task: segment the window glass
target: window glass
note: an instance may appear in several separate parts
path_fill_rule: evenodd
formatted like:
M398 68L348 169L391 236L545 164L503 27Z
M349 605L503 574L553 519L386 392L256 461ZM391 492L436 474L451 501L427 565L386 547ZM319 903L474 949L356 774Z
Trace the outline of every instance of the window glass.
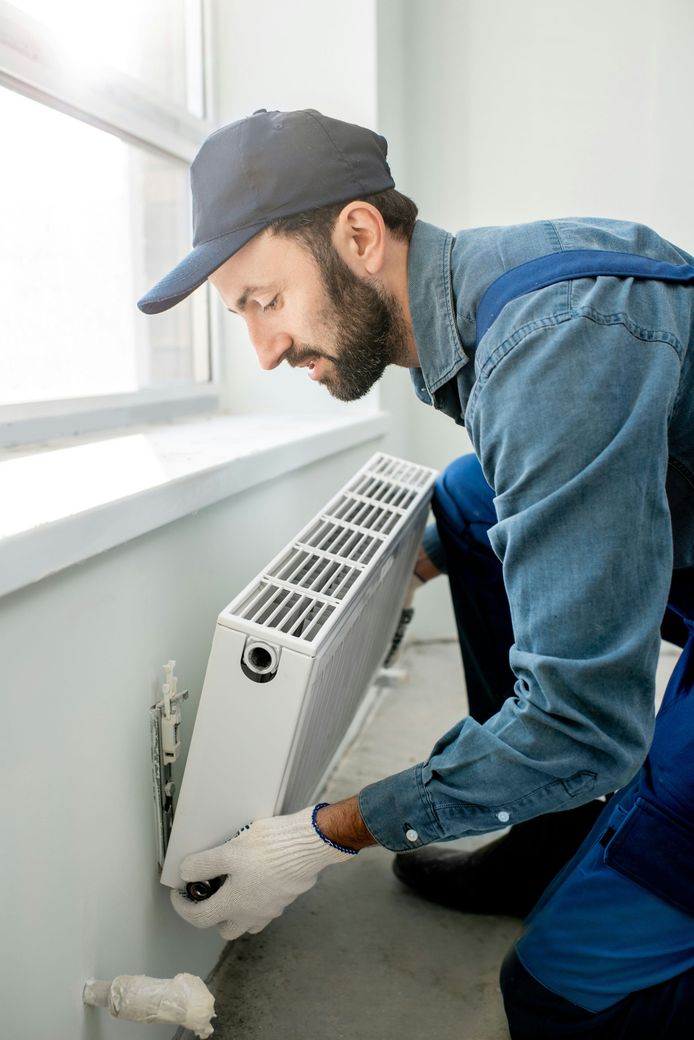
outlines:
M198 316L205 305L204 291L162 315L147 318L136 309L136 299L190 249L188 174L185 164L132 144L0 87L0 124L3 128L2 190L0 194L0 226L3 230L3 247L0 251L0 404L118 393L209 378L206 331Z
M199 92L192 84L199 71L199 59L194 50L197 41L190 39L191 13L194 9L189 0L118 0L114 3L103 3L96 0L13 0L14 5L51 28L54 40L69 56L76 67L106 63L138 79L172 103L186 107L199 116Z

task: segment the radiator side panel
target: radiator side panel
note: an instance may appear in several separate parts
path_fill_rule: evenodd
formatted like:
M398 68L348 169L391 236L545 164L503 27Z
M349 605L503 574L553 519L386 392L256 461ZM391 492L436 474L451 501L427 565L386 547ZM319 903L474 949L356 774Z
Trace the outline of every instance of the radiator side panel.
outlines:
M181 887L179 864L184 855L225 842L242 826L254 819L272 815L286 766L290 736L295 731L305 689L309 683L313 659L286 648L282 649L277 673L271 682L256 683L246 677L240 666L246 635L217 624L211 652L161 878L163 884L176 888Z

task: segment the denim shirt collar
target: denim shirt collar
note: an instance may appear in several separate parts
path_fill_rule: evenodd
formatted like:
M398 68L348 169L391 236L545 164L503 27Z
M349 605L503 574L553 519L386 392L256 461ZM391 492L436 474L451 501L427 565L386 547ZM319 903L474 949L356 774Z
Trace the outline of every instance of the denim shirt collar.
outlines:
M408 293L416 346L420 367L409 370L417 397L425 403L432 404L437 390L455 375L469 360L463 348L456 322L455 303L452 290L451 255L454 238L450 233L433 225L417 220L411 239L408 258Z

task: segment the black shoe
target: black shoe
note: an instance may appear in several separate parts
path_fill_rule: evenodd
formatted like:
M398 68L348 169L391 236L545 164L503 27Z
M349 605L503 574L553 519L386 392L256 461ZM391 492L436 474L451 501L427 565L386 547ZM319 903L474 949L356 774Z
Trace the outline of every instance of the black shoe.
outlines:
M604 808L605 802L595 800L572 810L544 815L514 826L507 834L481 848L468 852L437 846L396 855L392 865L396 877L423 898L465 913L491 914L526 917L550 881L574 854Z

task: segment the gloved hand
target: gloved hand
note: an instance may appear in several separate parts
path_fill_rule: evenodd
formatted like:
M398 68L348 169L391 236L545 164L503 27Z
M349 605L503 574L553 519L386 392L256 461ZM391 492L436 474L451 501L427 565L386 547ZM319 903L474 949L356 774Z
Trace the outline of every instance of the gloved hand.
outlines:
M254 934L260 931L299 895L311 888L323 868L334 863L348 862L356 853L350 850L344 851L321 837L314 824L315 807L308 807L295 814L256 820L224 844L186 857L181 864L181 876L184 882L206 880L223 875L229 875L218 891L202 902L191 901L183 892L171 891L171 901L177 913L195 927L203 928L218 925L218 931L223 938L231 941L246 932Z

